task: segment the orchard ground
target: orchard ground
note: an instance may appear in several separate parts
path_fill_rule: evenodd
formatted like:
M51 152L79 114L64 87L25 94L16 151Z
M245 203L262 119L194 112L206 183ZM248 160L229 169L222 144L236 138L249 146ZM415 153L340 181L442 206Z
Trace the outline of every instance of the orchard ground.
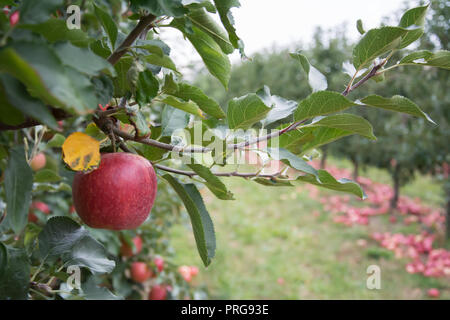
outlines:
M201 268L196 282L206 284L212 298L227 299L428 299L427 290L438 287L441 299L450 299L450 278L435 278L406 272L405 267L410 260L406 258L396 258L393 252L380 246L371 236L375 232L419 234L421 229L418 223L405 224L401 221L390 223L388 214L371 217L369 225L354 225L350 227L333 221L333 216L318 199L313 199L307 189L279 187L267 187L237 179L225 179L225 183L235 195L236 201L225 202L215 199L207 190L203 190L206 203L214 221L217 234L217 257L208 269ZM420 176L402 189L402 195L420 199L423 205L438 207L442 206L444 198L440 185L427 176ZM186 216L185 223L173 228L173 244L177 252L177 264L201 265L195 249L195 242L191 233L185 231L191 226ZM378 265L381 269L381 290L366 289L366 270L369 265ZM386 172L373 168L360 174L377 182L389 184L390 179ZM327 162L338 167L351 168L347 161L333 159ZM320 189L320 197L343 194ZM449 248L449 244L436 240L432 246Z

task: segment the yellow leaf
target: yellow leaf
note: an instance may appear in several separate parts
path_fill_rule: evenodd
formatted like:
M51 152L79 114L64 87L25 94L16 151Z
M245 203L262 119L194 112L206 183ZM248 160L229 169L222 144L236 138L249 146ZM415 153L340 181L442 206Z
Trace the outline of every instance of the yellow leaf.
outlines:
M99 166L100 162L100 142L93 138L88 135L81 132L77 132L70 134L65 141L62 147L63 155L63 159L66 164L73 170L78 171L89 171L95 169Z

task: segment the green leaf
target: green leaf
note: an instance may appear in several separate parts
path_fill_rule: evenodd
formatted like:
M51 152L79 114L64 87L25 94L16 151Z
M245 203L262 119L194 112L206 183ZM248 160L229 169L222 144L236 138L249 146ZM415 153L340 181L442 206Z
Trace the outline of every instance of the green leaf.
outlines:
M295 130L287 132L279 136L279 146L288 150L296 154L301 153L303 145L314 139L314 135L310 132L314 129L305 129L301 131L299 130ZM272 140L268 142L271 146L273 145Z
M64 6L64 0L47 0L43 1L27 0L22 0L19 8L20 14L20 20L21 24L37 24L45 21L49 19L51 14L55 12L60 7Z
M106 139L107 137L103 131L99 129L95 123L89 123L84 132L85 133L95 139L100 141ZM63 136L64 140L66 139ZM62 144L61 145L62 147Z
M114 90L114 85L112 79L105 74L101 73L99 76L91 78L91 81L94 87L95 93L97 100L98 104L106 105L110 102L113 96ZM115 68L114 71L115 73Z
M405 12L400 20L399 27L408 28L415 26L420 27L407 32L402 38L401 45L400 43L399 49L404 48L418 39L423 35L424 31L423 26L425 22L425 18L429 5L413 8Z
M290 53L290 56L294 59L300 62L303 69L307 75L308 82L313 92L321 91L327 89L328 85L326 77L318 70L314 66L310 65L310 64L306 56L300 53Z
M103 246L96 240L90 236L86 236L77 241L75 245L71 248L70 255L69 253L70 258L67 258L67 265L74 265L87 268L91 270L91 272L98 273L108 273L112 272L115 266L115 262L107 258L108 254Z
M299 148L296 153L304 153L307 151L318 147L332 142L349 135L355 134L354 132L347 130L333 128L327 127L322 127L320 128L306 128L302 129L304 140L306 140Z
M174 108L170 106L166 105L163 110L162 117L162 136L171 136L178 129L183 129L188 125L189 121L189 114L179 109Z
M25 154L23 146L16 146L10 149L10 155L6 169L4 179L6 199L7 209L7 219L11 227L16 234L19 234L27 224L28 211L31 203L31 194L33 182L33 173L25 158Z
M364 27L363 28L363 23L361 19L359 19L357 20L357 24L356 26L358 31L362 36L365 32Z
M111 16L100 8L98 7L94 4L94 10L95 14L99 20L103 27L110 40L111 44L111 48L115 49L115 45L117 40L118 32L118 30L117 26Z
M25 85L32 96L39 98L49 105L58 106L62 108L82 114L96 107L96 97L90 79L72 68L63 66L58 58L52 49L42 43L36 42L14 42L14 47L7 47L0 51L0 72L6 72L14 76Z
M198 105L193 101L189 100L190 101L184 101L170 95L167 95L160 99L160 101L173 107L197 116L204 117L202 112Z
M227 115L228 125L230 129L246 129L250 128L253 124L265 118L267 114L271 109L263 101L257 94L251 93L244 96L230 100L228 104Z
M137 131L137 136L142 137L150 134L150 130L149 125L147 121L137 105L134 106L128 106L127 108L127 112L129 115L130 120L133 121L134 124Z
M166 55L160 56L156 54L150 54L144 57L144 59L149 63L153 65L159 66L178 72L176 68L176 66L172 60L167 56Z
M0 6L14 6L15 4L15 0L0 0Z
M190 100L196 103L201 110L210 115L218 119L222 119L226 117L226 116L219 104L214 100L206 95L200 88L190 85L186 83L178 83L176 87L172 87L170 94L186 101Z
M183 5L188 8L190 9L194 9L205 8L208 12L212 13L216 13L216 9L214 5L208 0L182 0Z
M320 91L311 94L305 99L300 102L297 109L294 114L295 121L298 121L318 116L336 112L344 110L356 104L345 97L341 94L336 92L328 91Z
M305 182L325 188L341 192L344 192L356 195L362 199L367 198L363 190L359 184L353 181L346 179L341 179L337 180L330 174L324 170L318 170L318 179L310 175L300 176L294 181L301 182L299 181ZM320 180L320 182L317 181Z
M133 63L133 57L125 56L120 59L114 66L117 76L113 79L114 89L114 97L122 97L127 94L128 91L132 89L129 86L127 74Z
M58 133L57 132L47 144L47 147L51 147L51 148L55 147L57 148L62 147L63 144L65 140L65 137L62 135Z
M106 288L100 285L100 281L96 281L94 276L90 276L87 281L81 284L81 291L80 296L87 300L121 300L124 298L116 295Z
M186 33L180 26L175 24L174 26L184 33L184 35L192 44L202 59L209 72L219 80L226 89L228 88L228 84L231 72L231 64L227 56L222 51L219 45L207 34L193 25L193 34Z
M26 300L28 294L30 279L30 265L27 252L23 249L8 248L8 263L6 269L0 273L0 300Z
M155 54L162 57L164 55L165 55L169 56L171 51L169 46L164 42L162 40L156 39L137 39L134 47L146 50L148 52L146 53Z
M450 51L440 50L442 51L438 51L432 55L432 56L427 59L426 65L431 66L437 67L445 69L450 70Z
M136 99L139 104L142 105L150 103L154 97L158 94L159 88L159 83L157 78L153 74L149 69L139 73L136 89Z
M423 118L434 124L436 123L414 103L410 100L402 96L397 95L390 98L386 98L376 95L371 95L361 99L362 103L368 106L381 108L383 109L409 114L418 117Z
M0 277L1 279L1 275L4 274L8 264L8 251L6 247L3 243L0 242Z
M287 150L283 148L267 148L268 153L274 160L278 160L295 169L311 175L319 179L318 176L317 170L310 165L305 161L299 157Z
M62 179L55 171L48 169L43 169L35 173L34 180L36 182L43 183L47 182L51 183L52 182L58 182Z
M58 216L49 219L44 228L38 237L39 241L39 249L41 258L52 257L57 257L69 252L77 241L88 235L88 231L82 227L72 219L66 217Z
M197 246L198 251L205 266L208 266L215 255L216 243L214 228L211 218L204 204L200 194L194 184L181 184L173 176L166 174L162 177L172 186L183 202L190 217Z
M323 117L318 117L313 119L311 123L306 126L311 128L316 127L325 127L337 129L350 132L350 134L358 134L362 136L366 137L370 139L376 140L376 138L373 134L373 129L371 124L365 119L363 117L352 114L339 114Z
M237 35L234 26L234 20L231 12L231 8L236 7L240 7L240 4L238 0L214 0L215 5L219 14L221 22L227 31L229 36L230 41L235 48L239 48L243 45L240 43L240 39Z
M25 118L22 112L13 106L9 101L7 97L7 92L4 87L2 81L0 81L0 122L10 125L18 125L24 122Z
M97 40L91 43L90 42L89 48L97 55L105 59L107 59L111 54L112 53L108 45L101 40ZM122 57L122 59L127 58L126 56L124 57ZM106 38L107 37L103 38L106 39Z
M30 30L43 36L50 42L53 43L59 41L70 41L74 45L78 47L88 47L93 40L94 39L89 38L87 34L80 29L72 29L67 28L66 21L61 19L51 18L44 22L39 24L27 25L21 25L20 28Z
M87 48L82 48L76 47L68 43L57 43L55 46L55 52L64 65L70 66L82 73L93 76L98 74L101 70L109 70L114 77L115 71L112 65L106 60L95 54Z
M426 50L414 52L406 56L400 60L399 64L412 64L417 65L438 67L443 69L450 70L450 51L443 50L433 53Z
M229 191L227 189L224 183L216 176L212 173L210 169L202 165L198 164L188 164L187 166L190 168L206 181L205 185L206 185L211 192L216 195L219 199L224 200L234 200L233 194Z
M173 74L171 73L169 73L165 75L164 79L164 83L162 89L162 93L172 94L176 93L179 89L178 87L178 83L173 79Z
M288 187L293 186L290 182L290 180L288 180L277 178L273 178L269 179L265 178L254 178L253 181L265 186L276 187Z
M106 250L100 243L89 235L87 230L71 219L66 217L58 216L48 220L44 228L38 237L39 243L39 249L41 258L50 260L60 258L68 265L75 265L88 268L95 273L110 273L114 268L115 262L108 259Z
M256 93L262 100L266 106L270 106L271 108L266 117L262 121L263 125L266 127L271 124L276 122L278 123L283 119L282 123L292 122L293 118L293 114L297 107L298 103L294 101L284 99L284 98L275 95L271 95L270 90L267 86L265 86Z
M424 59L425 61L434 55L433 54L433 53L427 50L423 50L415 52L409 54L401 59L399 63L400 64L410 63L414 63L415 60L419 60Z
M0 83L2 81L5 92L5 99L7 99L10 105L19 110L24 114L31 117L48 126L53 129L57 129L58 125L55 119L52 114L49 110L41 101L30 96L28 92L23 84L13 77L7 74L0 74Z
M230 42L227 35L226 31L219 26L203 8L191 11L188 17L193 24L206 33L217 43L225 54L230 54L234 51L234 47Z
M408 30L398 27L385 26L367 31L362 38L354 48L353 51L353 64L357 70L367 67L371 64L374 59L393 49L398 47L402 38L408 31Z
M131 0L131 7L134 12L138 12L139 9L147 9L151 13L156 16L169 15L167 16L177 17L182 16L186 13L186 9L184 8L181 0Z

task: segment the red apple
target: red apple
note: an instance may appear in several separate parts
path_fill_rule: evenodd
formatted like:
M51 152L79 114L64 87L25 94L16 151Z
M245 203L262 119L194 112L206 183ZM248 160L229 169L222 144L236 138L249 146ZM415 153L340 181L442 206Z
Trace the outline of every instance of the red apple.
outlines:
M165 285L156 285L152 287L149 293L148 299L151 300L165 300L167 296L167 289Z
M133 262L131 266L131 277L135 282L142 283L144 282L153 276L153 272L152 271L145 262Z
M439 290L435 288L430 288L432 289L429 289L427 293L429 297L435 298L439 298L440 294L440 291Z
M126 243L126 242L122 240L122 245L120 249L121 255L125 257L130 257L134 255L134 254L138 254L142 249L142 238L139 236L137 236L133 238L132 241L134 243L135 251L133 251L133 248Z
M98 228L115 230L134 229L141 225L147 218L153 206L157 190L157 181L155 172L150 162L141 156L128 153L108 153L101 155L101 162L99 168L89 173L78 172L74 178L72 189L73 201L76 211L85 224L93 228Z
M190 273L192 277L198 276L196 275L199 273L199 269L195 266L191 266L190 269Z
M47 204L43 203L45 202L37 201L33 201L30 207L28 218L28 221L36 223L38 220L37 216L34 213L35 208L45 214L50 214L51 211Z
M183 278L186 282L190 282L192 279L191 268L188 266L180 266L178 269L178 271Z
M41 152L41 153L36 154L32 159L30 163L30 165L33 171L37 171L45 167L46 163L46 159L45 154Z
M160 273L161 272L162 272L164 268L164 259L160 257L155 257L154 261L155 265Z
M12 27L16 25L19 21L20 17L19 11L15 11L15 12L11 14L10 19L10 26Z

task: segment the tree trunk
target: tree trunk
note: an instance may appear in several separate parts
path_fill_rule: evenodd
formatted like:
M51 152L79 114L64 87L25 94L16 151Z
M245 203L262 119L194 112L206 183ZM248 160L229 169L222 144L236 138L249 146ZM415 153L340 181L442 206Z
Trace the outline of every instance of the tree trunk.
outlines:
M394 192L393 198L391 200L390 207L391 211L392 211L397 208L398 201L399 197L400 181L399 170L398 166L396 166L392 175Z
M322 148L322 156L320 164L320 168L322 169L325 169L327 156L328 154L328 147L326 146Z

